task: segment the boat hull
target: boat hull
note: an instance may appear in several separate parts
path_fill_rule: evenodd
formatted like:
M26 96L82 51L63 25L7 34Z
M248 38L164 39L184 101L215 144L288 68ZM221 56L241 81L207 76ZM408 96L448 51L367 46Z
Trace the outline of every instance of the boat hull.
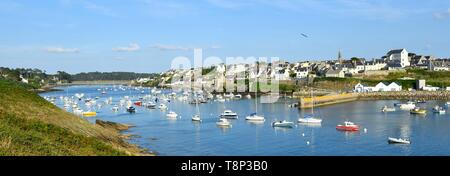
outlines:
M352 132L356 131L359 131L359 127L355 126L343 126L339 125L335 128L340 131L354 131Z

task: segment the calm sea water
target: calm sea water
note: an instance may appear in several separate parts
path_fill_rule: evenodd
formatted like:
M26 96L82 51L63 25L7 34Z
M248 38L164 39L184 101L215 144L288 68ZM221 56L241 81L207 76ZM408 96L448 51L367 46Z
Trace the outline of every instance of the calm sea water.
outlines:
M181 117L176 120L168 120L164 115L168 112L157 109L147 109L143 107L137 107L137 114L127 114L123 108L117 113L111 111L111 105L107 105L98 110L98 116L86 118L93 123L96 118L104 120L137 125L126 132L139 136L129 141L162 155L185 155L220 156L239 155L252 156L256 155L269 156L296 156L313 155L340 156L344 155L357 156L391 155L400 156L419 156L450 155L450 113L442 115L433 114L430 109L436 105L444 106L445 102L429 101L425 104L418 104L419 106L428 108L429 112L426 116L412 115L407 111L396 110L396 112L386 113L379 112L384 105L392 106L399 101L360 101L324 107L316 108L315 113L324 120L320 126L298 125L291 129L275 128L271 127L271 122L278 120L286 120L295 121L304 115L309 114L310 110L303 111L296 108L290 108L286 105L296 100L282 99L278 102L271 104L258 104L258 113L266 117L265 123L256 124L245 121L245 116L255 111L254 99L244 99L228 101L224 103L214 102L198 105L204 122L197 123L191 122L191 116L196 113L196 106L175 100L168 104L170 109L178 113ZM64 91L44 93L40 96L72 96L76 93L85 93L87 97L101 97L97 102L102 102L109 97L113 97L113 104L117 104L122 96L131 96L136 100L141 96L149 94L150 90L146 89L144 94L137 90L115 91L108 91L107 95L102 95L98 88L106 88L102 86L73 86L71 87L61 87ZM215 125L219 114L225 109L230 109L238 113L240 118L232 121L232 128L221 128ZM335 126L345 121L349 120L368 130L366 134L363 129L361 132L351 133L336 131ZM409 137L413 143L409 145L391 145L387 143L387 137ZM56 101L57 105L62 107L62 101Z

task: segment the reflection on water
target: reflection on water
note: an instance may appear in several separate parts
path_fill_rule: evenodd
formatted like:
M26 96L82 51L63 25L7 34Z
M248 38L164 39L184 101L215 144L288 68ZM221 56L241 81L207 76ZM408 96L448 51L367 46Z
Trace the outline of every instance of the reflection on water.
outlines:
M293 128L272 127L271 122L283 120L297 122L297 119L311 113L310 109L305 111L287 107L287 105L296 101L291 99L283 99L279 102L270 104L258 104L258 114L265 116L266 122L253 122L240 118L236 120L230 120L232 127L221 127L216 125L218 115L226 109L230 109L244 117L255 111L254 100L243 98L239 100L227 101L223 103L213 102L198 105L203 122L194 122L190 119L197 111L196 106L176 100L166 103L170 109L178 114L179 118L172 119L166 117L167 111L137 107L135 114L129 114L122 107L117 113L111 110L114 104L119 104L121 97L129 96L136 100L145 95L149 94L150 90L146 89L144 94L138 90L110 91L104 96L97 89L106 87L96 86L72 86L65 91L45 93L41 96L72 96L76 93L85 93L86 97L93 98L99 96L97 102L100 103L112 97L112 105L104 105L99 109L96 117L87 117L86 119L92 122L98 119L136 125L127 132L141 136L130 141L157 152L161 155L450 155L450 117L449 113L442 115L433 114L431 108L437 105L443 106L444 102L430 101L420 106L429 110L427 115L414 115L398 109L394 112L383 113L379 110L386 105L391 107L400 101L359 101L314 109L316 116L323 119L322 124L298 124ZM367 134L362 130L358 132L341 132L336 130L335 126L347 120L352 121L363 129L367 128ZM388 137L395 137L410 138L412 142L410 145L390 145L386 142ZM56 101L58 106L63 107L62 101ZM79 102L80 106L86 110L83 102Z

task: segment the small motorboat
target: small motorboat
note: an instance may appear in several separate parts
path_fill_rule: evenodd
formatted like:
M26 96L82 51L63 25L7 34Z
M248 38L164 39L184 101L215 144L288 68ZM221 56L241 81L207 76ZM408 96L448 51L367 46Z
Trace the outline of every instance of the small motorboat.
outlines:
M416 108L416 106L414 102L409 102L405 104L401 104L400 107L400 109L405 110L412 110Z
M142 106L142 101L137 101L133 103L135 104L134 105L138 106Z
M84 116L93 117L91 116L96 116L97 114L97 113L93 111L90 111L86 112L82 112L82 115Z
M230 127L231 125L231 124L228 120L224 118L220 118L216 123L216 125L224 127Z
M133 106L129 106L131 107L128 107L126 111L130 113L131 115L131 113L135 113L136 111L136 110Z
M417 107L418 108L415 108L411 110L410 111L411 114L415 114L424 115L427 113L427 110L423 109L421 109Z
M282 121L276 121L272 123L272 127L278 127L289 128L293 128L295 126L294 123L295 122L291 122L284 120Z
M446 102L446 105L450 107L450 102Z
M83 110L79 108L75 108L74 110L73 108L73 113L76 115L83 115Z
M162 110L164 110L168 108L165 104L160 104L158 108Z
M437 106L433 108L433 112L437 114L445 114L446 112L446 110L442 107Z
M107 92L106 91L102 91L101 94L107 94Z
M250 94L246 95L247 100L248 99L251 99L252 98Z
M226 110L222 113L221 113L220 117L228 119L236 119L238 118L238 114L230 110Z
M391 144L411 144L411 141L407 139L398 138L394 138L390 137L388 139L388 143Z
M237 96L236 94L234 98L237 99L241 99L242 97L242 95L241 94L237 94Z
M421 104L426 103L426 101L424 100L417 100L416 103Z
M298 121L298 123L302 123L315 124L320 124L322 121L322 119L315 118L311 115L307 115L303 118L299 118Z
M200 115L197 114L192 117L192 121L197 122L202 122Z
M119 106L117 105L115 105L112 109L113 112L118 112L119 110Z
M166 113L166 117L171 118L177 118L178 114L172 111L170 111L167 115Z
M395 112L396 110L396 109L392 107L385 106L380 110L383 112Z
M151 102L150 102L146 104L146 107L149 109L155 109L156 108L156 104Z
M257 113L253 113L246 117L246 120L251 121L260 121L264 122L265 120L266 119L262 116L257 115Z
M359 131L359 126L354 124L353 122L345 121L344 124L340 124L336 126L337 131L338 130L345 131Z

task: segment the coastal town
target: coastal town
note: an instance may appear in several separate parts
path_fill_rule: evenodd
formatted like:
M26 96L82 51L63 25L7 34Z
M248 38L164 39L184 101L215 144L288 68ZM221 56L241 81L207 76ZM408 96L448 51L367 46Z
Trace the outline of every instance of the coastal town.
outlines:
M405 49L396 49L388 51L382 58L372 59L353 57L349 59L345 59L340 51L335 59L318 61L314 60L300 61L291 63L286 61L278 61L271 63L261 62L241 64L231 64L229 65L221 64L209 67L205 73L205 68L178 69L174 69L161 73L161 80L159 86L164 87L178 86L182 85L186 86L186 79L190 85L201 85L202 88L215 85L221 87L225 83L233 83L242 80L253 80L257 78L263 78L277 81L283 85L292 85L298 87L287 90L293 92L299 89L303 85L310 85L316 81L313 80L333 80L337 82L344 82L347 78L353 80L353 84L347 86L345 91L362 92L368 92L414 90L434 91L443 90L450 90L450 80L448 75L450 68L450 58L438 58L426 55L420 55L410 52ZM433 79L429 80L432 84L427 84L426 77L416 76L407 73L410 72L418 72L441 73L443 79L439 80L439 84L433 84ZM150 78L141 78L134 81L141 84L154 80ZM231 92L238 91L235 89L223 91ZM397 82L409 82L409 84L402 84ZM362 83L365 81L372 85ZM327 86L317 87L320 88L326 88ZM178 78L176 82L173 78Z

